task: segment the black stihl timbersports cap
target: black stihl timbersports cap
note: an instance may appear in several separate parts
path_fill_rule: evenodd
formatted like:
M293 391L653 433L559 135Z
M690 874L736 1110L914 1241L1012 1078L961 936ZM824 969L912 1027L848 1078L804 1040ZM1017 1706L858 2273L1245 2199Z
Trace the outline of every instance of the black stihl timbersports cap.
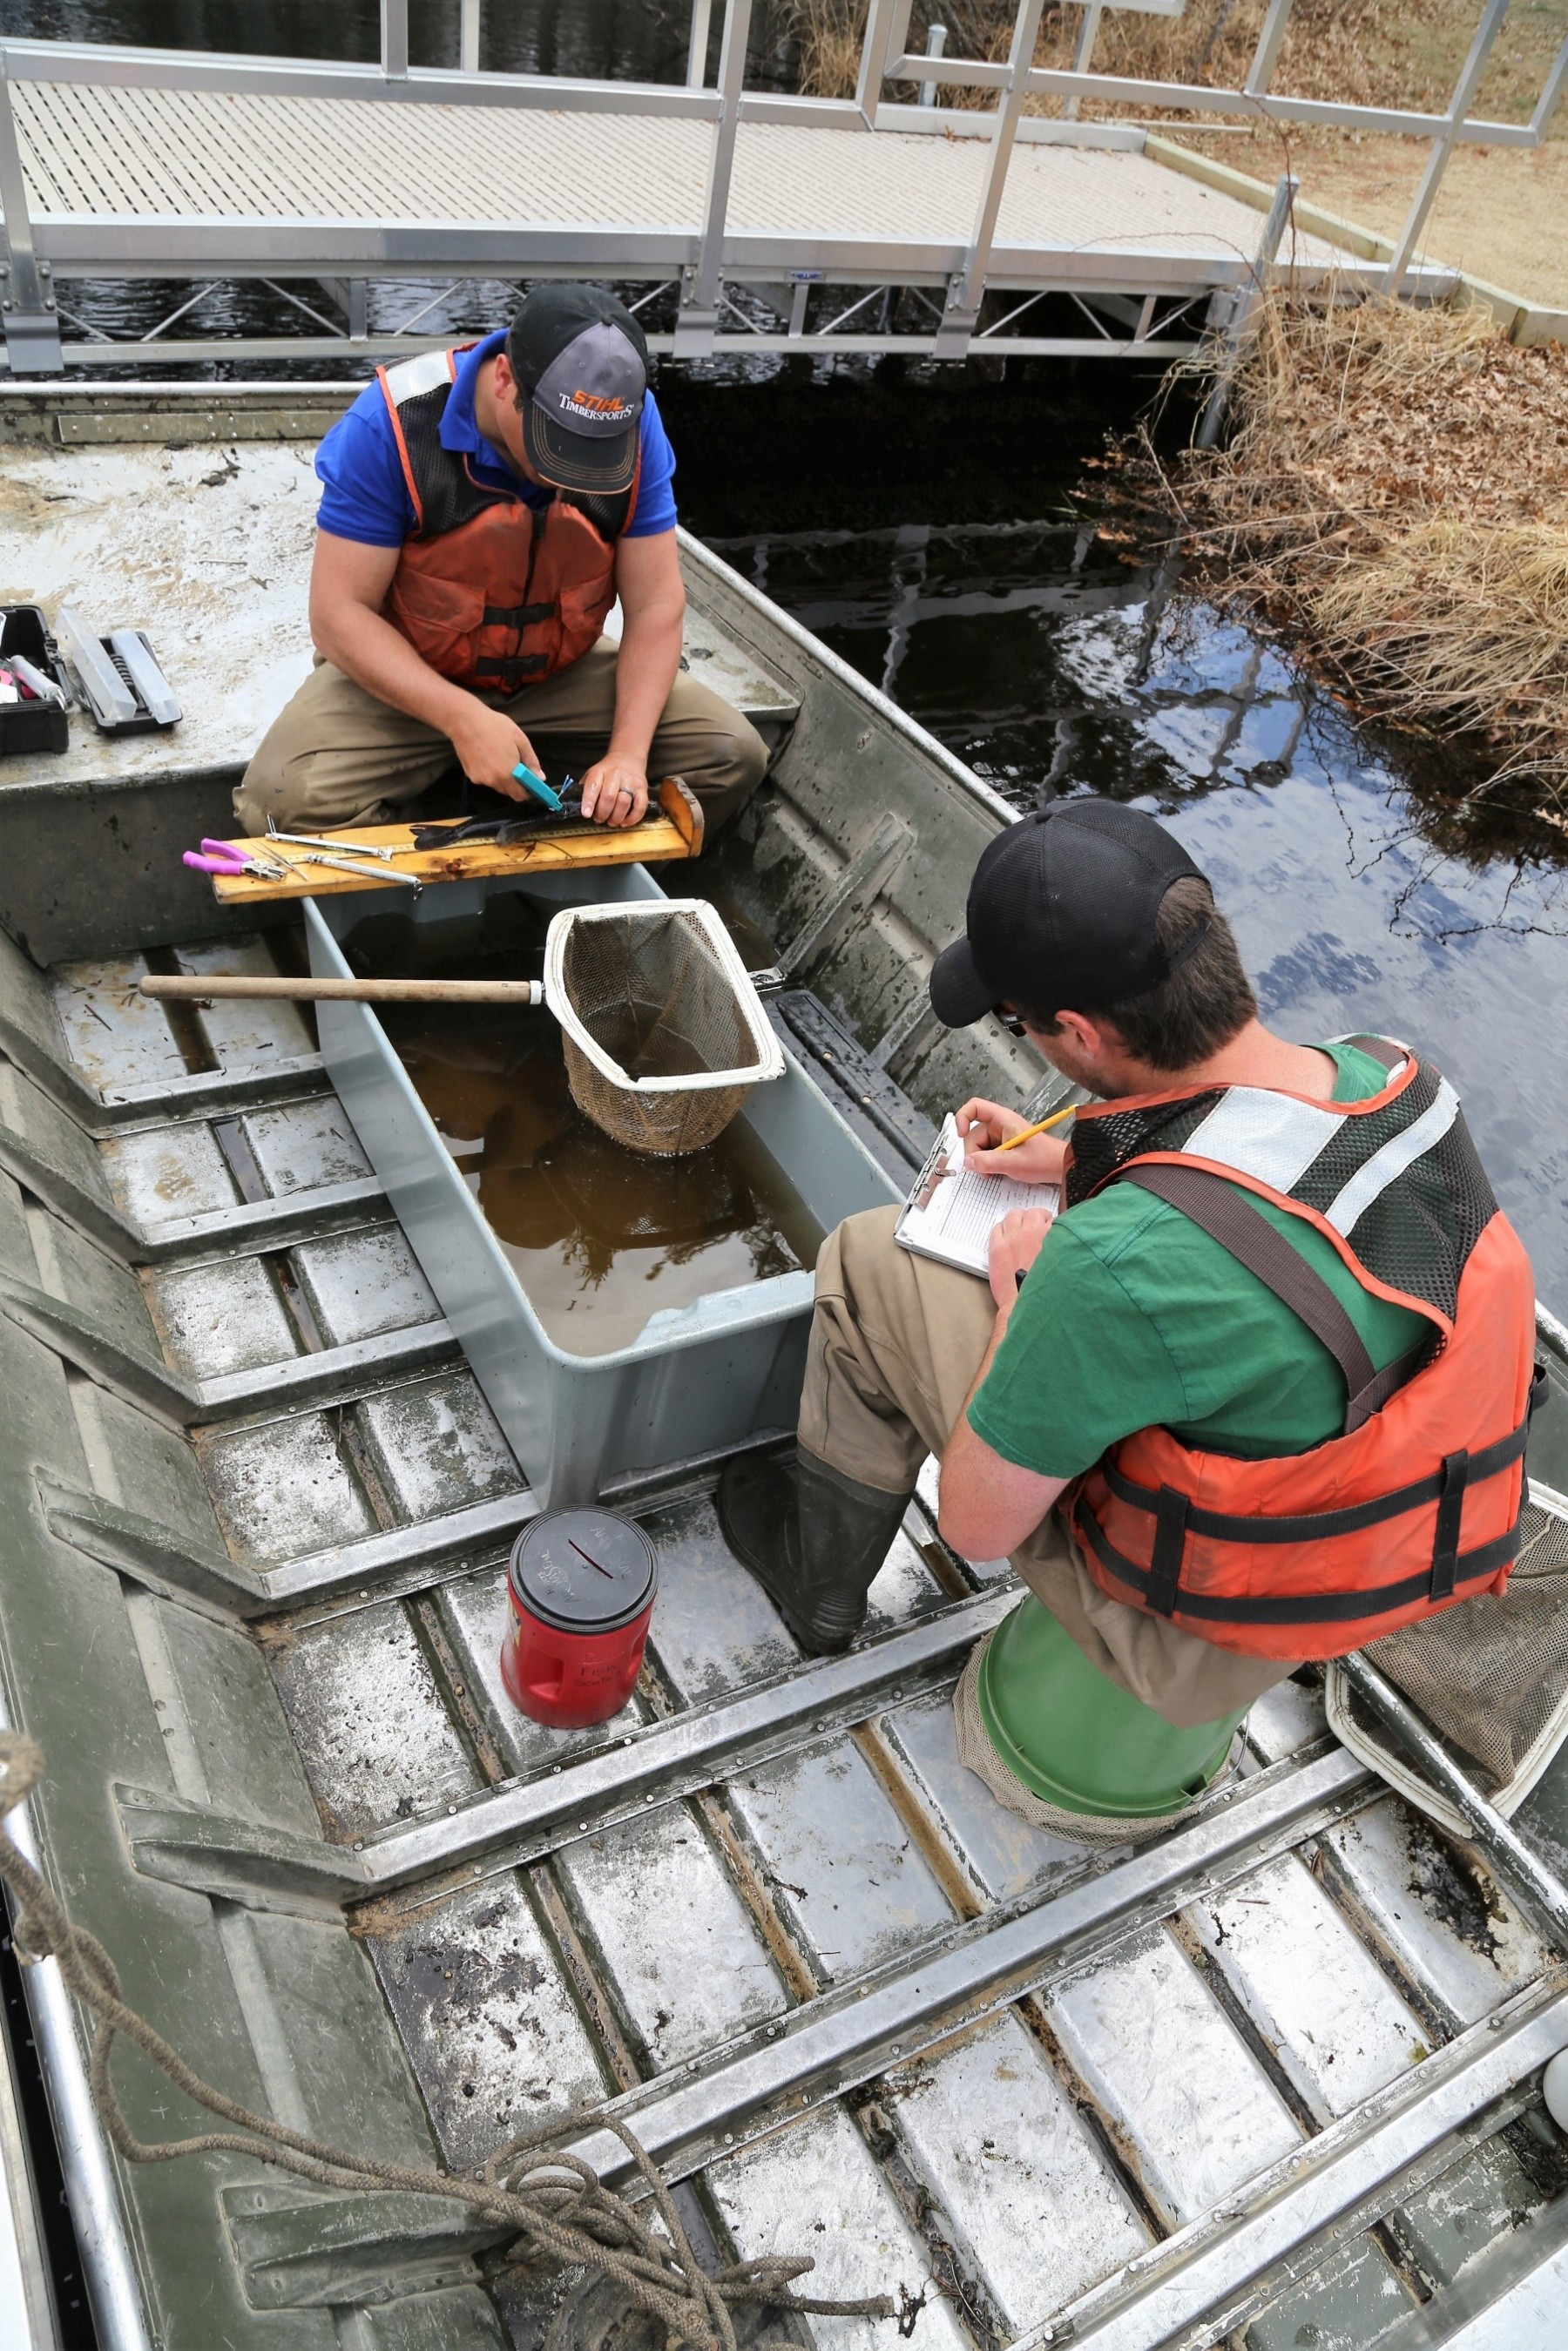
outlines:
M1173 958L1155 946L1155 921L1166 890L1182 876L1205 877L1178 842L1147 814L1102 797L1064 798L1006 828L983 852L967 893L966 935L938 956L930 977L930 999L940 1019L950 1028L968 1026L1003 1001L1038 1013L1101 1008L1140 994L1160 983L1193 951L1208 928L1201 924Z
M523 399L522 422L525 452L535 472L551 486L601 495L628 490L636 472L641 414L648 378L648 350L643 330L624 306L603 289L583 283L542 286L530 293L507 335L507 353Z

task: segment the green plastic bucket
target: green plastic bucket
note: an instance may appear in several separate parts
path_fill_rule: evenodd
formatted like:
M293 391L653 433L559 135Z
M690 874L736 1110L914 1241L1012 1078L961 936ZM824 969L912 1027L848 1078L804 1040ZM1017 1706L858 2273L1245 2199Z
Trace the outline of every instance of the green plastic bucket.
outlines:
M1221 1771L1246 1710L1181 1730L1099 1673L1040 1601L1030 1594L997 1629L981 1661L976 1692L980 1716L991 1743L1012 1774L1043 1802L1073 1813L1132 1820L1179 1813L1192 1804Z

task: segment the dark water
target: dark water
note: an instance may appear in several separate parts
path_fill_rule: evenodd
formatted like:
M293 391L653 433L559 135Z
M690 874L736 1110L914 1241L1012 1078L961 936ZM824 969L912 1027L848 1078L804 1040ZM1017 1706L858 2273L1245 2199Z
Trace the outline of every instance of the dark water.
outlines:
M733 1125L708 1148L671 1160L636 1155L612 1141L578 1110L569 1090L558 1025L549 1013L413 1005L381 1008L382 1026L550 1338L577 1355L599 1355L635 1342L653 1314L813 1263L822 1234L742 1124ZM490 899L485 935L474 924L414 924L401 916L370 917L350 933L344 949L356 970L434 977L539 977L543 960L530 935L541 929L523 900Z
M335 0L327 7L296 0L0 0L0 33L15 38L45 38L370 63L380 57L380 0ZM481 11L481 70L684 82L692 10L685 0L491 0ZM409 0L409 62L417 67L457 68L461 0ZM788 65L792 55L787 8L755 8L750 62L754 79ZM712 48L716 59L721 11L716 11Z
M1095 789L1160 813L1213 880L1254 976L1265 1019L1300 1040L1378 1029L1409 1040L1452 1076L1497 1192L1531 1251L1543 1300L1568 1307L1568 1135L1563 1081L1563 1015L1568 1002L1568 876L1503 821L1469 844L1454 800L1483 774L1415 737L1362 728L1286 659L1154 571L1129 569L1074 520L1050 523L715 537L719 551L916 716L1019 807L1052 793Z

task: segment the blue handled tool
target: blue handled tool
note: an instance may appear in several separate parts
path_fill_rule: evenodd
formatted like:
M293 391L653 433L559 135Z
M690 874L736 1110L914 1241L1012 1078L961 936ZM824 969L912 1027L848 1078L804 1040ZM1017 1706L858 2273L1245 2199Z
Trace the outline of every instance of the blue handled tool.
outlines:
M553 813L560 813L563 805L560 798L543 778L520 761L512 770L513 777L521 783Z

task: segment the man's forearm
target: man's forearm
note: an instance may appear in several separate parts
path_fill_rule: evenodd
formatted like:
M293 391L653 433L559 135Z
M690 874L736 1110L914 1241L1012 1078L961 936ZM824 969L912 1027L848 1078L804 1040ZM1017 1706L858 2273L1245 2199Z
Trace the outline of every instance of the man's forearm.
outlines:
M999 1310L991 1339L943 1452L939 1479L938 1531L962 1556L977 1561L1009 1554L1039 1526L1067 1482L1028 1470L999 1455L975 1432L968 1420L969 1408L992 1365L1009 1321L1012 1299Z
M952 1431L944 1458L952 1452L956 1440L971 1435L967 1416L970 1405L985 1381L994 1361L1009 1322L1011 1309L1010 1304L998 1311L991 1335Z
M989 1453L971 1429L967 1418L969 1407L989 1372L1007 1325L1010 1309L998 1310L989 1341L953 1426L940 1460L938 1479L939 1518L946 1508L951 1523L953 1496L962 1496L959 1506L969 1498L967 1490L972 1482L985 1483L985 1463L981 1457ZM939 1531L949 1540L953 1539L948 1528L939 1524Z
M319 651L340 670L382 701L449 736L469 712L475 697L428 665L402 633L379 614L361 605L339 606L330 615L312 616L313 636Z
M656 729L679 669L682 632L681 613L657 611L626 620L617 661L615 710L609 756L632 759L644 768Z

